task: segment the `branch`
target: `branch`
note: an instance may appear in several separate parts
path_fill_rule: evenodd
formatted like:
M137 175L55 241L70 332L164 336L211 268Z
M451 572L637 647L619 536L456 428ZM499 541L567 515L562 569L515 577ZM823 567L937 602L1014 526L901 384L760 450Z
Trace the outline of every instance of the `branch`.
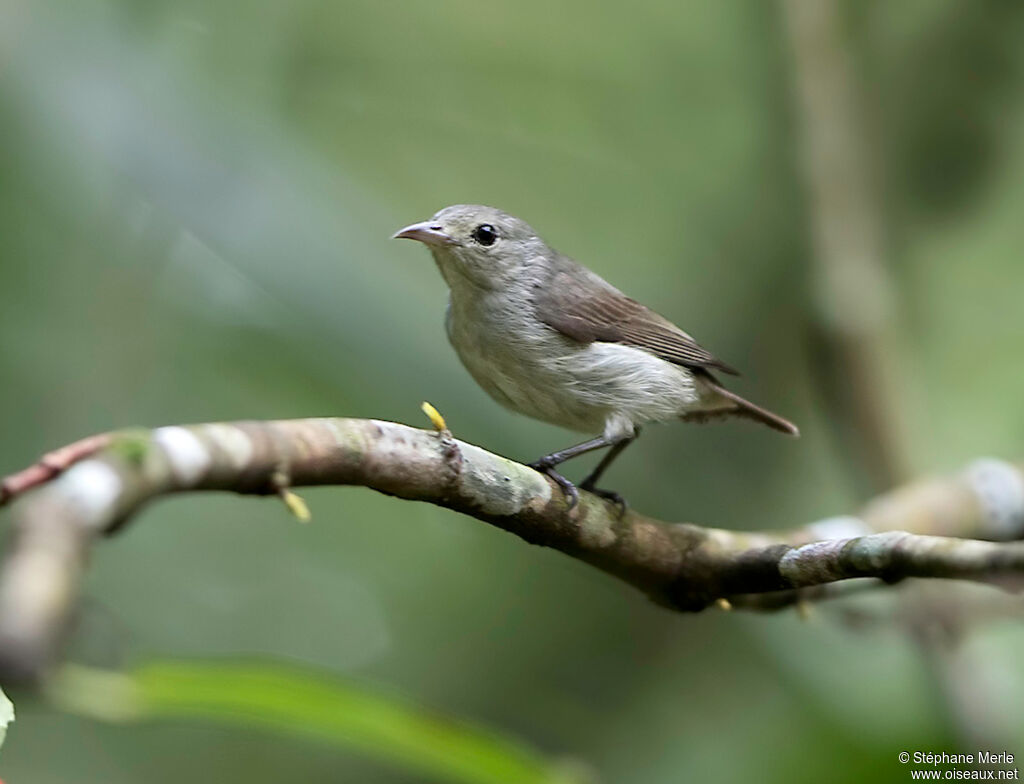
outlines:
M816 365L824 376L822 388L832 397L834 420L843 425L841 433L858 468L876 488L891 487L909 476L908 452L899 406L897 364L893 359L893 286L885 261L885 227L868 144L870 137L844 20L843 5L835 0L786 0L781 5L792 62L795 119L813 244L809 270L819 338L825 357Z
M908 577L939 577L982 580L1024 572L1024 542L1003 544L948 538L954 536L1000 539L1019 538L1024 530L1024 478L1021 467L998 461L979 461L961 477L917 483L871 502L858 517L835 518L785 532L744 533L680 523L664 523L631 512L619 519L613 505L584 492L577 507L570 512L560 491L547 478L525 466L453 438L447 429L431 432L385 421L324 418L283 421L223 423L116 432L102 437L64 472L14 500L12 530L0 569L0 679L36 678L53 662L72 612L90 547L100 535L117 530L153 498L182 491L215 490L283 496L295 512L305 508L289 488L316 485L360 485L401 498L438 504L514 533L530 543L551 547L603 570L636 587L662 605L682 611L698 611L724 598L741 606L776 607L799 595L792 592L859 576L893 581ZM896 528L903 532L871 533Z

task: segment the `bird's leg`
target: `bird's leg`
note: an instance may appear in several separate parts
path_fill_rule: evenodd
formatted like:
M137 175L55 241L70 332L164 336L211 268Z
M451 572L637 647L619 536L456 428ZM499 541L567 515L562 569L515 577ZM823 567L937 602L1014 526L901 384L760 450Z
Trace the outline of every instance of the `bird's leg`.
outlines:
M624 515L628 507L627 502L619 493L595 487L596 483L613 461L632 443L639 437L640 431L638 427L632 436L614 443L595 468L580 484L580 488L613 502L618 508L620 517Z
M639 436L639 428L631 436L618 440L611 440L603 435L549 454L528 465L534 469L552 478L561 488L568 501L570 510L578 503L578 489L573 483L553 468L568 460L595 450L607 447L612 447L592 472L581 482L581 488L613 502L619 509L620 517L624 514L627 508L625 500L616 492L595 488L595 483L619 454Z
M593 490L596 483L610 465L621 453L625 448L636 440L639 437L640 431L638 427L633 435L629 437L613 443L611 448L594 469L583 481L580 486L585 489L589 490Z
M530 467L550 477L559 485L568 502L570 510L577 505L579 498L576 486L568 479L556 471L554 467L570 459L601 448L612 446L615 442L608 440L603 435L576 445L548 454L529 464Z

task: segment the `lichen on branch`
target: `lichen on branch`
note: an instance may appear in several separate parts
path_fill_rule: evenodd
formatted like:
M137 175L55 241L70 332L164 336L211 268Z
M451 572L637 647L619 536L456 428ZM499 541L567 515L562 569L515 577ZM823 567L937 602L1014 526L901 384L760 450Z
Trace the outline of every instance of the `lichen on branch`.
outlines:
M77 442L59 465L39 470L38 464L4 480L13 523L0 569L0 678L36 678L54 661L75 603L89 548L103 535L120 529L151 499L178 492L213 490L280 496L298 510L290 488L315 485L359 485L401 498L444 506L589 563L638 588L660 604L681 611L699 611L711 605L773 608L805 595L817 599L831 583L864 576L892 582L911 576L987 580L1024 573L1024 542L1000 543L962 539L1019 539L1024 533L1024 478L1019 467L1000 461L979 461L961 476L915 483L873 501L858 516L834 518L787 531L748 533L654 520L630 511L621 517L614 505L585 492L573 510L548 478L526 466L454 438L438 416L434 432L385 421L333 418L204 424L116 432Z

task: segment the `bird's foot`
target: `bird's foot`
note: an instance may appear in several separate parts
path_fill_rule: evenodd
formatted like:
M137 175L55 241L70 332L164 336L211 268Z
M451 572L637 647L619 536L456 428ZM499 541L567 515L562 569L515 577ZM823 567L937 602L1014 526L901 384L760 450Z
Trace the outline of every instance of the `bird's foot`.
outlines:
M617 508L617 517L620 519L625 516L629 506L624 497L617 492L594 487L592 483L585 480L580 486L581 489L586 491L611 502Z
M529 464L529 467L549 477L559 485L567 502L570 511L579 503L579 494L575 485L568 479L555 470L554 466L543 458L539 460Z

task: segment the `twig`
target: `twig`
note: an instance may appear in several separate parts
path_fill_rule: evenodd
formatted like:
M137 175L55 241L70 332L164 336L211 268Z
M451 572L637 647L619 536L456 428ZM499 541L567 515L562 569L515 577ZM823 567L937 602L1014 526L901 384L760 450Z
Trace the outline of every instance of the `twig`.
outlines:
M724 597L737 607L750 606L749 595L809 588L855 577L872 577L893 581L909 577L944 577L989 581L1001 575L1024 575L1024 541L1006 544L946 538L950 535L1017 539L1024 530L1024 477L1019 466L989 461L959 477L918 483L876 500L857 517L836 518L778 533L744 533L680 523L663 523L631 512L621 518L608 502L586 493L572 512L550 480L530 468L441 433L375 420L325 418L162 427L152 431L128 431L106 435L106 446L20 499L12 506L13 528L0 569L0 678L37 678L54 660L76 597L89 549L98 536L117 529L154 497L182 491L223 490L249 494L279 494L281 465L288 467L288 486L359 485L405 499L425 501L456 510L513 533L531 543L555 548L628 582L662 605L683 611L699 611ZM897 521L911 532L870 533Z
M0 507L8 503L17 496L48 481L68 468L74 463L100 450L109 443L110 434L100 434L88 437L43 455L37 462L18 472L5 477L0 482Z

